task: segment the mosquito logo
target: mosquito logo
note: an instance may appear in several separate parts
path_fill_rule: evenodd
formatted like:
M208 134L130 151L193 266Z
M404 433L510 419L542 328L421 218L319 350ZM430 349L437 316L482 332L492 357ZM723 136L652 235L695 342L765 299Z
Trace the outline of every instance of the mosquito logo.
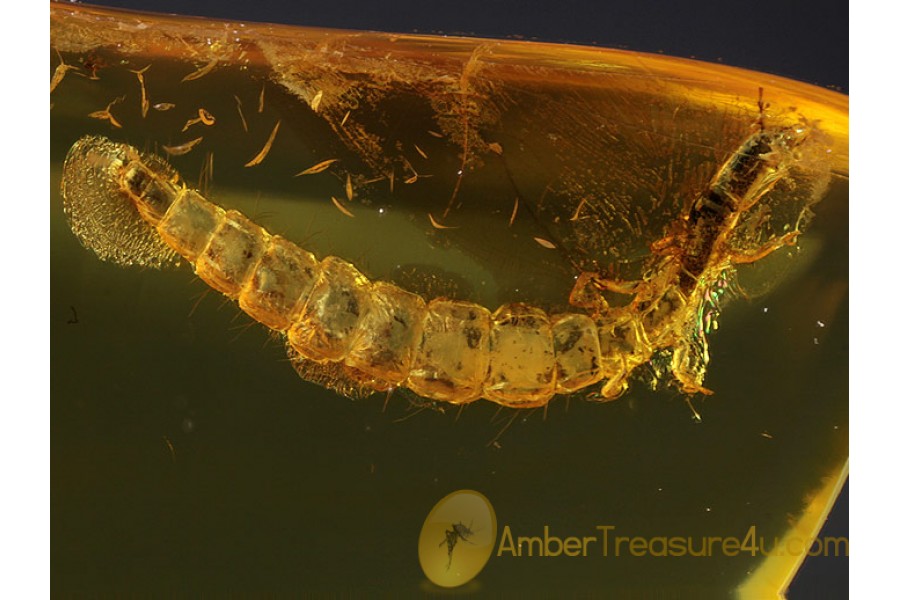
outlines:
M444 588L453 588L464 585L474 579L491 558L497 537L497 521L495 512L488 499L482 494L473 490L457 490L438 501L428 514L420 532L418 543L419 562L426 577L434 584Z
M448 556L447 570L449 570L452 563L453 552L457 543L460 539L471 544L473 542L469 539L475 532L471 529L472 523L468 526L464 525L462 522L458 522L445 531L445 539L437 545L440 547L447 544Z

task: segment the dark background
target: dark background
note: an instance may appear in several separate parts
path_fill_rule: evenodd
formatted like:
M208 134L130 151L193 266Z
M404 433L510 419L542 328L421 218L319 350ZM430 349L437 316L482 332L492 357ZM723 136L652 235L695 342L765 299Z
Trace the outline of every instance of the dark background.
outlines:
M538 0L374 0L93 0L92 4L150 11L252 21L350 29L522 39L603 46L700 59L772 73L848 92L848 3L835 0L783 0L776 2L694 0L675 2L636 0Z
M446 0L433 3L421 0L364 1L360 0L197 0L190 2L175 0L94 0L93 4L147 11L173 13L228 19L351 29L535 40L603 46L692 58L772 73L848 93L849 61L848 10L847 2L802 0L760 3L723 1L651 2L642 0L610 1L546 0L540 2L499 0ZM790 592L791 599L847 596L848 583L848 559L810 558L801 569ZM821 536L848 536L849 486L845 487Z

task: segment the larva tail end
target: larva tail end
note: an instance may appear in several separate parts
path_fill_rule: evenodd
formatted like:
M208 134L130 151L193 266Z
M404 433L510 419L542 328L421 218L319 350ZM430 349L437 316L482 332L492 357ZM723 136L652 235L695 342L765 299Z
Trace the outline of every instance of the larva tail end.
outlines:
M177 264L179 258L162 240L153 226L144 221L133 202L121 186L121 175L123 167L139 156L134 148L99 136L86 136L77 141L68 152L63 168L61 191L65 213L72 231L84 246L93 250L101 259L123 265L137 265L160 268Z

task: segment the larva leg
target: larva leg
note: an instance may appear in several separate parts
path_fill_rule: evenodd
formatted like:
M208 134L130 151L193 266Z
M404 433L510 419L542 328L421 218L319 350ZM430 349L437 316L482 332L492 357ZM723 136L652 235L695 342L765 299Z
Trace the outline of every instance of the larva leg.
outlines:
M599 284L603 280L598 273L590 272L582 272L577 278L575 283L570 293L568 301L571 306L591 311L595 318L608 313L610 308L608 303L603 295L603 287Z
M607 399L614 399L620 396L628 387L628 378L634 369L649 359L654 349L648 339L641 323L635 320L626 320L619 323L614 323L598 328L598 336L601 354L601 368L603 377L606 381L601 389L602 396Z
M672 374L676 379L685 393L701 393L707 395L712 394L711 390L703 387L702 382L704 378L708 361L706 354L705 343L698 340L682 339L674 349L671 366Z

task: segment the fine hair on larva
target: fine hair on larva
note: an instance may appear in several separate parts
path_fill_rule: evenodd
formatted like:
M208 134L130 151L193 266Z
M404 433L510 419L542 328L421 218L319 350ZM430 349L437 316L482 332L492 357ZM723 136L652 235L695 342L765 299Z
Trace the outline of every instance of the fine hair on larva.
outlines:
M482 398L510 408L542 407L556 395L587 391L592 399L611 400L623 394L635 369L662 355L677 387L686 394L711 393L702 385L710 355L706 335L715 323L721 297L735 264L752 262L795 240L805 222L798 222L792 231L755 244L739 243L742 218L762 203L778 183L812 164L816 146L806 125L754 131L723 163L709 184L669 228L666 237L652 244L653 257L639 281L614 281L589 272L581 273L570 294L571 312L552 315L535 306L513 302L492 310L471 302L439 298L430 301L390 283L370 280L352 264L336 256L318 257L277 235L273 235L237 211L223 209L184 184L177 172L159 157L99 136L85 136L72 146L64 163L62 189L65 212L75 236L102 259L120 264L162 267L186 260L200 279L232 300L250 317L285 337L292 364L300 375L352 397L402 386L427 399L461 405ZM812 167L817 183L794 200L804 203L803 216L824 190L827 174ZM626 294L630 301L612 306L603 298L608 294Z

